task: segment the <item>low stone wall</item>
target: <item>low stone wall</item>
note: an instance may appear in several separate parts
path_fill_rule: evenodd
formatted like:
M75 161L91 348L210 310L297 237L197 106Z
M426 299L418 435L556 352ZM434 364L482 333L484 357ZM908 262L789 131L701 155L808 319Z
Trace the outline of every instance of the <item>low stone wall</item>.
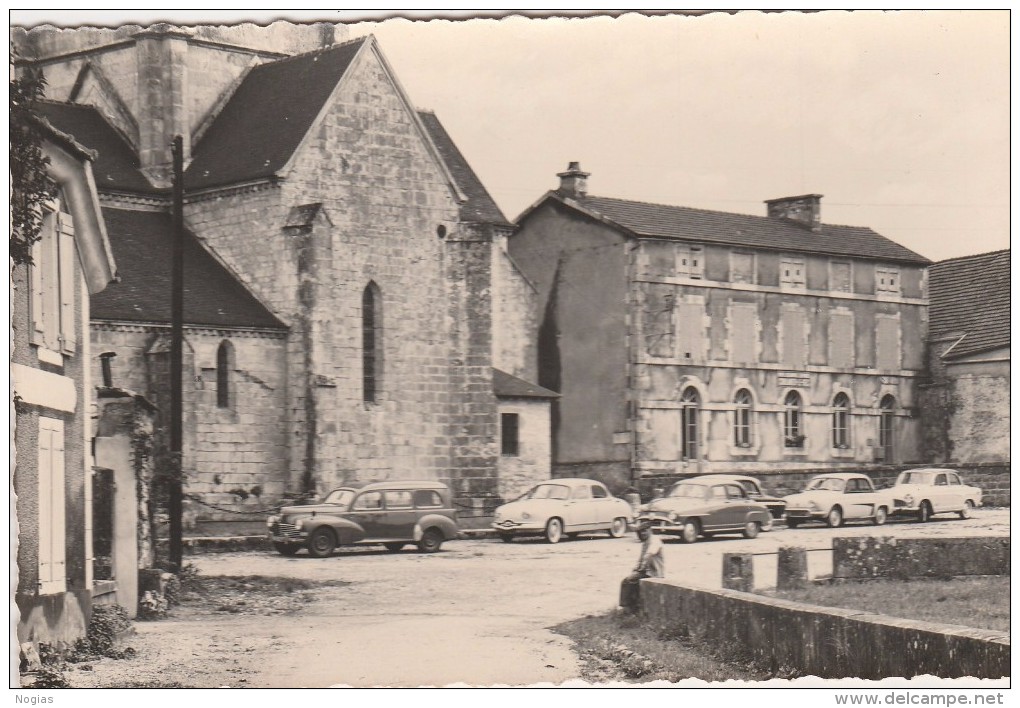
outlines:
M997 679L1010 676L1010 637L1000 632L893 618L856 611L820 607L729 590L716 590L686 587L661 579L641 580L641 613L660 630L700 640L717 647L747 654L775 672L792 667L802 674L828 678L856 677L873 680L884 678L929 675L947 678L972 677Z
M890 537L833 538L833 577L837 579L897 578L946 577L977 575L1010 575L1010 538L992 537L962 538L924 538L906 539Z

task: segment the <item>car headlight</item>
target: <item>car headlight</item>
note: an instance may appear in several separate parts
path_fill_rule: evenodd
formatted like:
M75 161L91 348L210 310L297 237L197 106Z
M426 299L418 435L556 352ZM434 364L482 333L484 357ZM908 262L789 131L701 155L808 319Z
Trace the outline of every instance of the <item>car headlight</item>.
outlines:
M645 512L649 511L649 504L643 504L638 507L638 511L642 513Z
M669 515L669 519L673 522L677 522L681 518L679 514L675 512L671 512Z
M527 512L522 512L521 514L521 518L525 520L529 520L532 516Z
M296 530L301 531L304 525L304 521L305 520L302 519L295 521L294 526Z
M279 522L280 521L280 517L276 515L272 515L267 518L267 525L271 526Z
M819 504L815 501L809 501L808 503L808 507L812 510L816 511L820 509L820 508Z

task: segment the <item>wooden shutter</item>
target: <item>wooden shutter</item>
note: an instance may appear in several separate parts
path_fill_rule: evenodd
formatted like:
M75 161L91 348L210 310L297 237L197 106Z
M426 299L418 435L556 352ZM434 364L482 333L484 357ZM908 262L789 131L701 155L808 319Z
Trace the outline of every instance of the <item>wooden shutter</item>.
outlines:
M36 241L32 246L32 263L30 270L31 289L30 295L31 331L31 343L39 345L44 344L45 329L44 312L43 263L43 249L41 241Z
M704 361L704 319L705 306L699 303L692 303L678 302L676 306L677 320L677 345L676 356L683 361Z
M829 319L829 366L844 369L853 367L855 347L854 336L854 320L852 315L848 313L831 313Z
M745 364L757 363L757 333L756 329L757 313L757 305L748 303L731 304L730 314L731 358L732 363Z
M39 583L40 593L47 594L62 592L66 589L66 552L64 441L64 421L42 417L39 423L38 495L39 509Z
M59 258L59 286L60 308L59 322L61 349L67 353L74 353L76 345L75 299L77 291L75 287L75 266L77 259L73 222L70 215L65 213L57 213L57 227Z
M783 365L798 369L804 367L806 358L805 343L805 336L806 318L804 312L800 310L784 310L781 315L783 343L783 352L782 361Z

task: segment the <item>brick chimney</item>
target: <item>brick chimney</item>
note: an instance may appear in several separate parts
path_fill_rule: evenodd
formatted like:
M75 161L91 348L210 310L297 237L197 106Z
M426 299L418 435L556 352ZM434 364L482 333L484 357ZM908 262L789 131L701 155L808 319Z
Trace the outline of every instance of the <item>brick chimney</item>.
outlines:
M587 195L587 179L590 174L581 170L579 166L579 162L570 162L566 171L556 174L560 179L560 185L557 191L563 196L575 198L581 198Z
M793 221L808 228L813 232L820 232L821 228L820 211L820 201L823 196L818 193L798 196L779 198L765 201L767 208L767 215L772 218L778 218Z

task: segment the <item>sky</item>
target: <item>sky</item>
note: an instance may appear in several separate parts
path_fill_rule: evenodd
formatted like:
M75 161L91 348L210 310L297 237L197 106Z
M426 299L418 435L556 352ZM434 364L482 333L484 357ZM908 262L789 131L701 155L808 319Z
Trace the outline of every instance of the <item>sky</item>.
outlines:
M434 110L507 217L512 219L559 183L556 175L575 160L589 173L590 194L734 212L765 215L765 199L812 193L822 194L822 221L868 227L934 261L1009 247L1010 179L1010 19L1008 11L841 11L644 16L475 19L353 22L354 16L334 11L313 11L286 16L298 21L326 20L347 22L351 38L373 33L414 105ZM61 23L92 20L97 24L164 19L180 23L279 20L280 13L150 14L131 13L112 20L103 13L60 14ZM361 11L357 18L379 17L383 11Z

